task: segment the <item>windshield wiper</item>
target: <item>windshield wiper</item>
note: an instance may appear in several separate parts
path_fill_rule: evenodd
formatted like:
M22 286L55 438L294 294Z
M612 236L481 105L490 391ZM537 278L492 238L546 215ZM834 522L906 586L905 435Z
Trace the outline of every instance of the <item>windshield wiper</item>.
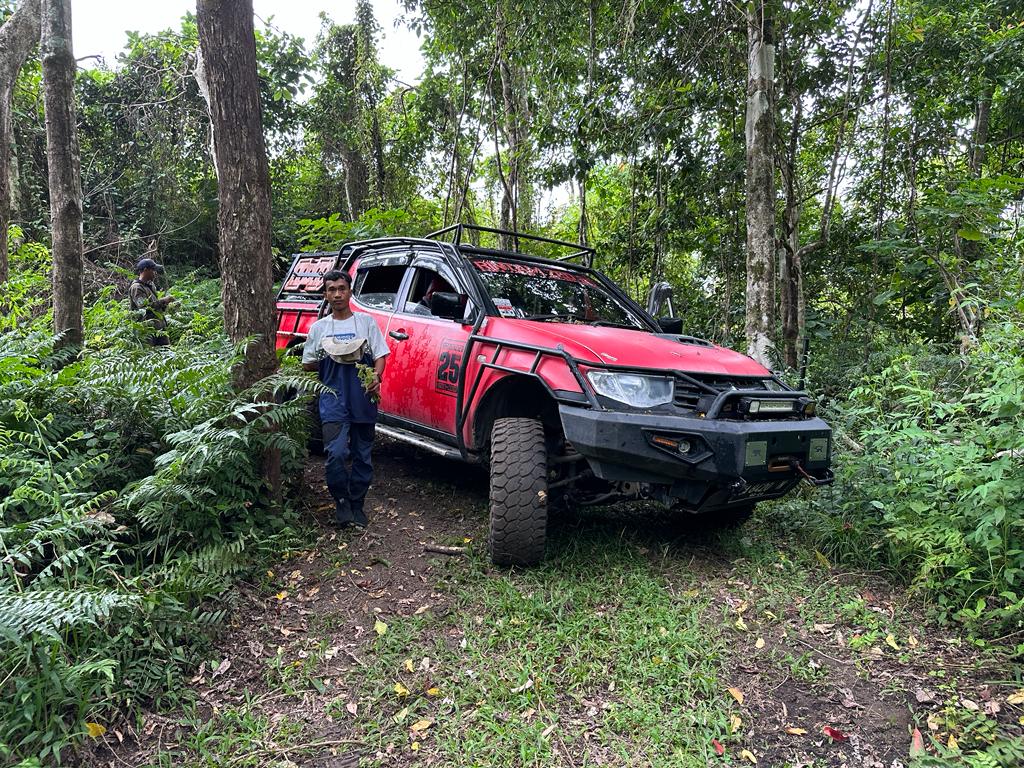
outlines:
M534 321L559 320L581 320L580 315L569 313L545 313L541 314L527 315L523 319Z
M595 320L588 323L591 325L605 327L615 327L633 330L646 330L633 324L623 323L607 320Z

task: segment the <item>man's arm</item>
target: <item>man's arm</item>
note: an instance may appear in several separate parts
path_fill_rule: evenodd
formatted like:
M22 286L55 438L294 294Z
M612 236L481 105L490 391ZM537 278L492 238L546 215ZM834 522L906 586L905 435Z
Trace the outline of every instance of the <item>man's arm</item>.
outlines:
M303 370L307 371L314 372L318 371L319 364L316 360L311 362L303 362L302 364Z

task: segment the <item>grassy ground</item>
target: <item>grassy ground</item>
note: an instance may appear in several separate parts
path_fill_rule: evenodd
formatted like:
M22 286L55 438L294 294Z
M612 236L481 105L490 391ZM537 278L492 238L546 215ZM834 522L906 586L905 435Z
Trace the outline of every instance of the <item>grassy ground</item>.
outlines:
M930 626L880 574L841 571L794 536L780 510L766 510L739 531L698 535L645 511L607 510L554 522L546 565L530 571L496 570L485 561L486 483L482 475L391 445L380 449L371 528L361 536L318 529L309 549L293 553L242 593L243 606L214 658L201 663L179 710L149 713L132 723L112 724L85 760L91 764L171 766L552 766L583 765L638 766L895 766L917 762L939 765L1016 765L1024 763L1022 672L999 646L984 646ZM327 515L319 466L309 467L311 517ZM451 557L424 551L431 543L466 546L467 555Z

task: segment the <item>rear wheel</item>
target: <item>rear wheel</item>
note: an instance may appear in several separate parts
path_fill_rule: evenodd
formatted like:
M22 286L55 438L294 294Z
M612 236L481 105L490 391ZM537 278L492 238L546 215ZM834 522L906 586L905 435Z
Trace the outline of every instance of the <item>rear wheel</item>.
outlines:
M489 553L493 564L506 566L510 565L529 566L540 562L544 554L548 513L547 454L543 425L539 420L527 418L502 418L495 421L491 434L490 471L490 516Z

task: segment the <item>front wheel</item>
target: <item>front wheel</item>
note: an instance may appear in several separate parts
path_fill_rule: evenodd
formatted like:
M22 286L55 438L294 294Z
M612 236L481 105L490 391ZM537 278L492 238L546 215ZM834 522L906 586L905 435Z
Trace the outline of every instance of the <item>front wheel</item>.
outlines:
M527 418L503 418L496 420L491 433L490 468L490 514L489 553L493 564L505 566L531 566L541 561L544 554L548 512L547 454L543 425L539 420Z

